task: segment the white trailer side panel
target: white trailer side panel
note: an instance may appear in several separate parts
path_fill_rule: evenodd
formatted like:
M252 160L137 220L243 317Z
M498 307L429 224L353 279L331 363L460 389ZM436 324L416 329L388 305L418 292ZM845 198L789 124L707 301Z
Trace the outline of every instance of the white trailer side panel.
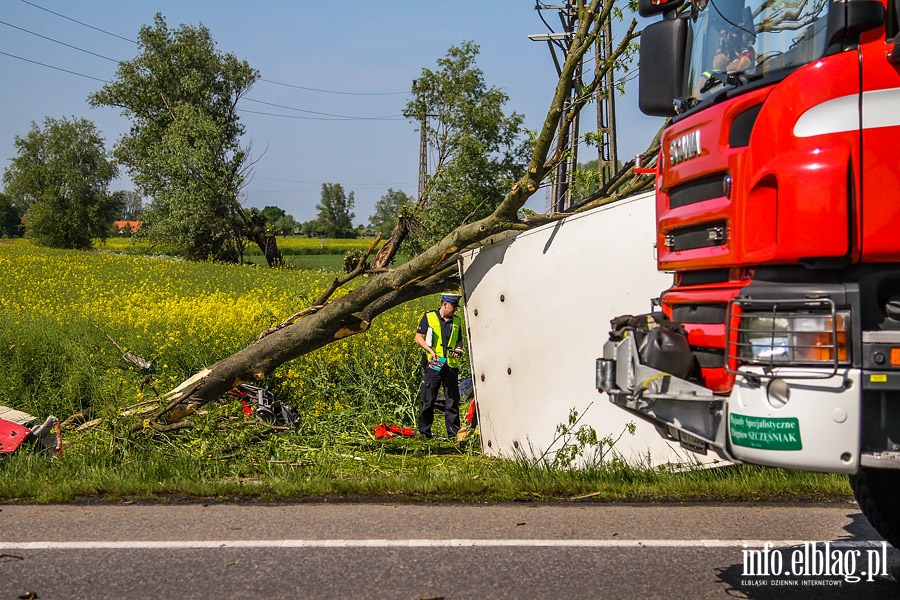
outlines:
M595 361L608 337L610 320L617 315L648 313L651 300L671 285L671 275L658 272L654 255L655 211L652 193L589 211L512 237L498 237L480 249L464 254L461 261L468 339L483 448L486 454L514 457L519 453L536 456L559 448L553 445L557 426L568 421L572 409L585 416L579 423L593 426L599 436L617 438L635 418L613 405L595 387ZM663 440L652 426L640 420L635 435L624 434L614 448L627 460L654 464L691 461L695 455Z

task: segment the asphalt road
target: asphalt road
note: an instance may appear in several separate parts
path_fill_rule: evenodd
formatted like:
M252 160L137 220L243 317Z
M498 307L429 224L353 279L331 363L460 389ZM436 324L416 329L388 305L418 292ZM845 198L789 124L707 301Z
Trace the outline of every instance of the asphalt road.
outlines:
M900 598L900 586L891 574L900 574L900 552L884 546L853 503L840 505L506 504L497 505L312 503L287 505L218 504L34 506L0 505L0 599L34 597L48 600L62 598L389 598L393 599L520 598L885 598Z

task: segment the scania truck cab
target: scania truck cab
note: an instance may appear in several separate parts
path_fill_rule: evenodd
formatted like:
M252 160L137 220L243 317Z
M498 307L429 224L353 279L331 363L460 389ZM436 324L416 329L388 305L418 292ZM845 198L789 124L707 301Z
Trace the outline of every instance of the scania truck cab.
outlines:
M672 287L660 293L658 313L618 318L597 364L597 386L617 405L654 424L663 435L698 453L714 452L733 462L849 474L861 509L884 538L900 547L900 160L895 156L900 132L900 37L898 33L898 0L640 0L643 17L662 16L642 31L638 100L643 113L667 118L656 166L657 268L674 274Z

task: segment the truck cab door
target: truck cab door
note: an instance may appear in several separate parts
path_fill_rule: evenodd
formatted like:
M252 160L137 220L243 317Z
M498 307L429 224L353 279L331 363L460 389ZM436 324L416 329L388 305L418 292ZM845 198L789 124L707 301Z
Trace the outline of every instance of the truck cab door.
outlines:
M900 27L900 0L888 0L884 27L862 33L860 46L862 70L861 123L861 150L860 239L862 262L896 262L900 251L900 236L897 232L900 221L900 170L897 157L897 141L900 137L900 48L897 44Z

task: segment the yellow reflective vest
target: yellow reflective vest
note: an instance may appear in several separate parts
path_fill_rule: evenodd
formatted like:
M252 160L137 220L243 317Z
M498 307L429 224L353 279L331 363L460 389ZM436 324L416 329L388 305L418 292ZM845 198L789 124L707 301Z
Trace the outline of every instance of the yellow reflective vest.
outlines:
M437 311L430 311L426 314L428 325L430 330L426 335L426 342L435 352L438 358L446 358L448 365L452 368L458 368L460 363L459 358L452 356L445 356L442 335L441 320ZM460 338L461 324L461 319L455 315L452 318L452 327L449 339L446 345L448 349L455 349Z

